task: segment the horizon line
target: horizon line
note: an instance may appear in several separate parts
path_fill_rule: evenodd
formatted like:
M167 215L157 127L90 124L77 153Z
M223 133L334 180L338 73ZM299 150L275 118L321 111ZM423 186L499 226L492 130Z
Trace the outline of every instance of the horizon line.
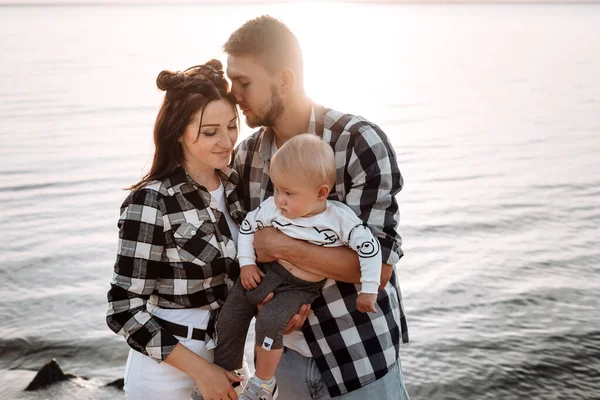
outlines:
M0 0L0 7L56 7L79 6L83 7L92 6L185 6L226 5L234 5L239 4L254 5L294 3L297 0L281 0L277 1L261 0L229 0L225 1L213 0L180 0L176 1L144 0L138 1L134 0L124 1L111 0L73 1L45 1L3 2ZM346 3L369 4L377 4L381 5L386 4L406 4L410 5L429 4L436 5L471 4L475 5L479 4L483 5L487 4L526 5L548 5L552 4L561 5L571 5L600 4L600 0L373 0L311 0L316 3Z

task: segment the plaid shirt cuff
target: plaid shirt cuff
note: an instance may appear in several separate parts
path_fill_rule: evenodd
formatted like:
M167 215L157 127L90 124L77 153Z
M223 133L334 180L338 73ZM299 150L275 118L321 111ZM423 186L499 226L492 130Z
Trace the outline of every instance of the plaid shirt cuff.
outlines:
M381 245L382 258L382 262L389 265L393 265L397 264L404 254L400 247L395 239L377 237Z
M146 355L159 363L165 360L179 342L177 338L163 328L151 317L146 325L128 337L127 341L131 347ZM139 340L148 342L144 345L139 345L137 340ZM152 335L148 341L148 336L152 334Z

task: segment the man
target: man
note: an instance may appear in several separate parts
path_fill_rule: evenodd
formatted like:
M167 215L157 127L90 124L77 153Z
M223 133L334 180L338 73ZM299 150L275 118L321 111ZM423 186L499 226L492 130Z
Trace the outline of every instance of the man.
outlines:
M402 376L399 354L399 343L409 341L399 288L393 267L402 256L401 239L396 230L399 218L398 206L394 197L402 188L403 180L397 165L394 151L386 135L374 124L359 117L328 109L311 102L303 89L303 62L300 47L294 34L280 21L269 16L262 16L247 22L231 35L223 47L228 56L227 76L232 80L232 90L249 126L262 128L239 145L233 164L241 178L240 194L247 210L253 210L274 192L269 176L270 159L278 147L296 135L308 132L318 135L335 149L337 176L330 198L346 203L368 226L379 240L383 257L382 274L376 313L362 313L356 310L355 301L360 289L360 269L357 255L353 250L343 247L322 247L290 238L271 228L257 232L254 243L259 262L284 260L307 271L329 277L319 298L312 305L313 312L302 326L302 330L286 335L284 341L286 349L277 370L276 377L281 399L328 399L332 397L343 399L408 399Z

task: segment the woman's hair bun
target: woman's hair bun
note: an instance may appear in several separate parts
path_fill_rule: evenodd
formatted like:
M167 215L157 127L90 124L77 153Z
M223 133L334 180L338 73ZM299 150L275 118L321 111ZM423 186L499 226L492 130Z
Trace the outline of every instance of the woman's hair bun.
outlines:
M210 59L207 63L191 68L195 69L195 73L211 81L214 85L220 88L227 88L228 84L224 77L223 65L220 60L214 59Z
M193 66L183 71L174 72L166 70L160 72L156 80L157 87L161 90L165 91L177 88L182 88L184 83L188 77L192 80L188 80L191 84L191 82L198 79L203 80L208 80L218 87L227 87L227 82L224 77L223 65L218 59L211 59L205 64Z
M223 66L221 62L219 60L215 59L210 59L206 64L206 65L211 67L217 71L221 71L223 70Z
M197 66L197 73L202 76L211 81L216 85L219 86L224 82L224 76L223 65L219 60L215 59L211 59L206 63L202 65Z
M171 89L184 82L185 78L185 74L180 72L174 72L166 70L162 70L157 77L156 82L158 89L165 91Z

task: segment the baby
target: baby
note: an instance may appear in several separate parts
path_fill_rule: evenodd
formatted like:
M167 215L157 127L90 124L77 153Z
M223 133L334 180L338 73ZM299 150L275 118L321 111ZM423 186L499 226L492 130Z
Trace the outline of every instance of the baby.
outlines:
M239 398L245 400L274 399L278 396L274 374L283 352L283 334L288 322L303 304L310 304L318 297L325 282L325 277L303 270L285 261L257 265L253 246L254 232L270 225L291 237L323 246L339 246L346 245L358 253L361 269L361 291L356 300L356 308L362 312L376 312L375 306L380 278L382 260L378 240L350 208L341 202L326 200L337 178L333 149L316 135L303 134L290 139L271 158L270 177L275 189L275 196L267 199L255 210L249 213L240 228L238 254L241 270L240 278L231 291L219 315L216 327L218 344L215 350L215 363L229 371L242 368L244 344L250 322L257 312L257 306L271 291L275 294L272 300L266 303L257 315L255 335L256 351L256 371Z

